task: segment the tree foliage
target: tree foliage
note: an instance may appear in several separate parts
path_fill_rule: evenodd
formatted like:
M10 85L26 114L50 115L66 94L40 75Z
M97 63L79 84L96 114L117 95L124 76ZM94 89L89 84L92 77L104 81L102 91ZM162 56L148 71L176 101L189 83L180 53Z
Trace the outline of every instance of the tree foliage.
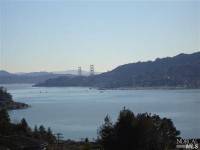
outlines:
M12 95L8 92L7 91L5 88L0 86L0 110L3 109L20 109L29 107L28 105L24 103L16 102L12 99Z
M164 119L161 118L157 115L153 115L146 113L142 113L135 116L133 112L128 109L123 109L119 114L118 118L115 124L112 123L111 118L107 115L104 120L104 124L100 126L99 130L98 131L98 137L97 141L101 143L104 146L105 150L141 150L162 150L170 148L174 148L176 143L176 139L180 132L176 130L171 119L163 118Z
M50 130L50 126L47 131L46 131L44 126L42 125L38 128L35 124L35 126L32 132L31 128L28 125L28 124L25 118L22 119L20 123L16 123L16 124L10 122L10 119L8 113L6 109L1 109L0 112L0 135L5 136L15 135L19 135L29 137L31 137L47 141L48 142L51 144L55 141L56 138L55 137L52 133L51 128Z
M0 102L3 102L8 103L13 102L12 97L13 96L9 93L7 91L4 87L0 87Z
M6 122L10 122L10 118L8 112L7 113L6 109L2 109L1 111L0 109L0 120L1 122L5 121Z
M0 110L0 135L3 134L9 134L10 130L9 131L10 125L10 119L8 113L5 109L1 109L3 110Z

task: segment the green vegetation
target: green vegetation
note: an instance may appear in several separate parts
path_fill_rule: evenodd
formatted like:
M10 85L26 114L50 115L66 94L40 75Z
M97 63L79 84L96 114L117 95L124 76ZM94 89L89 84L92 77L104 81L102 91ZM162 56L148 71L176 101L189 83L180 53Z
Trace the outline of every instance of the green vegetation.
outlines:
M9 93L8 93L6 89L2 87L0 87L0 109L22 109L30 107L27 105L28 104L18 102L14 102L12 98L12 95Z
M135 116L133 112L127 109L125 109L121 111L115 124L112 123L110 117L106 116L104 120L105 121L103 125L99 127L98 133L98 137L97 141L101 144L102 144L105 150L141 150L162 150L171 148L175 148L176 144L176 141L177 137L180 133L181 132L177 131L173 124L173 123L170 119L164 118L163 119L156 115L153 115L145 113L139 114Z
M8 113L6 109L1 109L0 112L0 137L11 137L12 140L13 136L20 136L20 137L22 141L25 137L26 138L32 139L31 138L35 139L39 139L45 141L47 141L50 145L49 147L53 144L56 139L54 135L53 135L51 130L50 127L49 127L47 131L43 125L41 125L38 130L37 126L35 126L34 131L29 127L24 117L20 123L11 123L10 120ZM6 144L5 142L0 144L0 146L2 146L1 144L5 144L3 146L8 146L8 147L13 144L12 143L8 143Z
M0 102L6 102L8 105L8 103L12 103L13 102L12 97L13 96L9 93L8 93L6 89L2 87L0 87Z

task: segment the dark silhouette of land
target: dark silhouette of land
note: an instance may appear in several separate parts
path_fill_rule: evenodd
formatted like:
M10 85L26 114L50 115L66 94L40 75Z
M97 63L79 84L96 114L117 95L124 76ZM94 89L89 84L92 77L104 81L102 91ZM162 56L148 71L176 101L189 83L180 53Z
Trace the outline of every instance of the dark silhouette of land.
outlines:
M8 113L6 109L1 109L0 112L0 149L12 149L35 150L39 150L49 145L50 148L55 141L55 136L53 135L51 130L50 127L46 130L44 126L42 124L38 129L36 125L33 131L32 130L28 125L24 117L21 121L22 122L16 123L12 123L10 120Z
M24 109L29 107L30 106L24 103L16 102L12 99L12 95L8 92L7 91L6 89L0 86L0 110L3 109Z
M163 118L161 118L157 115L153 115L146 113L139 114L135 115L133 112L128 109L124 108L119 114L118 118L116 122L117 123L112 123L111 118L107 115L104 120L105 122L104 124L100 126L98 133L98 139L97 141L103 145L105 150L136 150L161 150L173 148L176 148L176 139L177 139L180 132L175 128L171 119Z
M200 51L192 54L180 54L174 57L158 58L154 61L141 62L126 64L118 67L111 71L97 75L87 77L83 76L76 77L72 78L66 77L60 77L52 79L48 79L46 82L36 84L35 86L53 87L70 86L84 86L88 87L109 88L136 88L140 87L145 88L200 88Z
M11 149L20 149L27 150L31 149L36 150L40 150L41 148L54 149L63 148L61 149L82 150L88 150L92 149L105 150L136 150L140 149L147 150L154 150L156 149L161 150L175 148L177 139L180 132L174 127L173 122L169 119L165 118L161 118L158 116L145 113L136 115L131 111L127 109L120 110L119 116L116 123L112 123L110 117L108 116L105 117L105 123L101 125L98 131L98 136L96 142L89 142L88 138L81 142L77 141L77 142L69 140L59 140L59 146L55 136L51 131L50 127L46 130L42 124L39 128L35 125L33 130L29 127L24 117L19 123L11 123L9 116L6 109L0 109L0 149L5 150L8 148Z
M6 71L2 70L0 70L0 84L23 84L25 83L30 84L34 84L39 82L43 82L47 80L47 79L60 77L61 76L70 77L68 78L74 77L77 75L69 74L60 74L45 72L35 72L19 74L10 73Z

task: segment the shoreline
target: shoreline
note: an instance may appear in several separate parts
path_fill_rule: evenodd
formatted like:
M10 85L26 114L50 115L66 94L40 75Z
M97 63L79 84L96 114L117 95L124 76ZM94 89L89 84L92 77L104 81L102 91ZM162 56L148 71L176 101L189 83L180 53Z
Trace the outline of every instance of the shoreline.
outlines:
M29 105L24 103L18 102L14 102L11 104L1 104L0 107L0 111L1 109L14 110L22 109L26 109L32 106Z
M200 87L124 87L110 88L103 88L93 87L94 89L101 90L187 90L198 89L196 90L200 89Z

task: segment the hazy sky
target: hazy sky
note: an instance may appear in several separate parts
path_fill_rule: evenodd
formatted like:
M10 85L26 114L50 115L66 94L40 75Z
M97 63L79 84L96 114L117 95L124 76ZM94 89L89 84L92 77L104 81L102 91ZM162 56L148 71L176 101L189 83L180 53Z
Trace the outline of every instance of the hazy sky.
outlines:
M27 72L36 71L52 71L77 69L79 65L84 70L89 70L89 65L93 63L95 70L101 72L111 70L120 65L128 63L140 61L153 60L158 57L174 56L180 53L192 53L200 50L200 0L176 1L171 0L165 1L124 1L116 0L108 1L104 0L100 1L73 1L61 0L63 1L45 0L42 1L38 0L1 0L0 6L1 12L1 32L0 69L6 70L10 72L19 72L23 71Z

